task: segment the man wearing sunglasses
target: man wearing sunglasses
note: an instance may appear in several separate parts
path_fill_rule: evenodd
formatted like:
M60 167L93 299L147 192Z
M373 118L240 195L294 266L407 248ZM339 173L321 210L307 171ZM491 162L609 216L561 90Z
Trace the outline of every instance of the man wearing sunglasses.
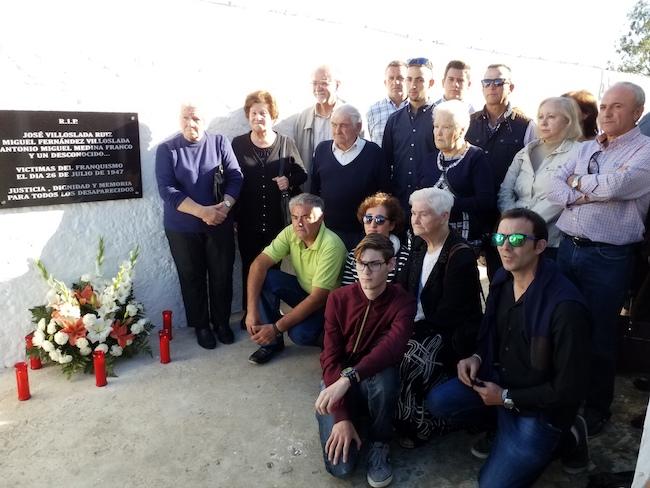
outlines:
M495 189L496 195L514 157L518 151L535 138L534 129L534 123L519 109L511 105L509 98L515 87L512 78L511 68L503 64L492 64L487 67L484 77L481 82L485 103L484 109L476 112L471 115L469 128L465 137L468 142L483 149L493 172ZM498 253L492 248L487 239L482 249L486 260L488 275L491 279L500 265ZM490 233L493 229L499 214L493 210L490 215L486 217L483 232Z
M327 471L335 477L347 477L354 469L361 444L359 418L365 414L369 416L368 440L370 444L367 467L367 481L371 487L386 487L392 480L392 471L389 460L389 444L393 434L392 422L399 390L399 363L406 350L407 342L411 335L416 301L398 285L387 284L387 274L395 268L394 248L391 240L377 232L366 236L355 248L355 264L359 278L358 282L338 289L331 293L326 306L324 348L320 358L323 371L322 389L315 403L320 437Z
M643 240L646 216L650 202L650 138L642 134L636 124L644 111L645 93L640 87L628 81L614 84L605 92L600 103L598 123L603 133L594 140L583 143L576 154L554 173L548 199L564 207L556 226L566 235L558 247L557 265L574 281L585 297L593 317L591 340L591 362L589 388L585 408L585 415L591 436L598 435L611 416L610 407L613 400L616 364L618 318L629 288L637 243Z
M454 427L464 427L484 422L491 409L497 418L497 430L488 458L479 475L480 488L509 486L516 487L531 486L555 456L562 455L565 472L576 473L586 470L589 461L585 421L577 413L586 392L585 383L588 372L588 343L589 327L584 300L574 285L559 271L554 262L543 257L548 235L545 221L537 214L527 209L519 208L505 211L491 240L501 256L503 267L496 272L491 284L485 314L478 337L478 353L458 362L458 377L431 390L427 397L427 404L432 415L444 418Z
M435 151L435 147L433 139L433 118L432 111L435 105L429 98L429 92L434 84L432 63L426 58L412 58L407 61L407 73L405 81L409 103L389 117L385 129L382 142L382 146L388 166L391 170L391 192L400 202L406 214L411 213L408 201L410 194L418 188L418 180L419 168L424 164L429 154Z

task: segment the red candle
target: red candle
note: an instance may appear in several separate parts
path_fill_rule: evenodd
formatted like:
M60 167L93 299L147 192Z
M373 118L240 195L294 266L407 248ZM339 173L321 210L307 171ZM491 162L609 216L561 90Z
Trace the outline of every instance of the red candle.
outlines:
M19 362L15 364L15 371L17 384L18 398L21 402L27 400L31 397L29 387L28 373L27 366L26 362Z
M160 349L160 362L165 365L171 361L170 354L170 337L167 330L164 329L159 331Z
M30 356L30 366L32 370L40 369L42 367L42 363L39 356ZM33 336L33 332L25 336L26 344L26 348L29 352L33 346L32 342Z
M105 359L105 355L103 351L99 350L95 350L93 353L93 360L96 382L96 387L101 387L106 386L107 382L106 376Z
M172 311L170 310L165 310L162 312L163 320L163 329L168 332L169 340L173 340L172 327Z

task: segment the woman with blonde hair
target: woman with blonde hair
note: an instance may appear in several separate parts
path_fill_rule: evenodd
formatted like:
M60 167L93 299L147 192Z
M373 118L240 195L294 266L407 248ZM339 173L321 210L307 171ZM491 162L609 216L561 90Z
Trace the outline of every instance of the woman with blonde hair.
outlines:
M560 242L560 232L555 225L563 207L548 200L547 195L550 188L551 178L556 169L569 159L579 144L578 140L582 137L581 114L577 104L571 97L551 97L542 101L539 106L537 120L537 139L531 142L516 154L501 185L498 197L498 210L502 212L517 207L527 208L537 213L546 221L549 232L548 245L546 255L554 259Z

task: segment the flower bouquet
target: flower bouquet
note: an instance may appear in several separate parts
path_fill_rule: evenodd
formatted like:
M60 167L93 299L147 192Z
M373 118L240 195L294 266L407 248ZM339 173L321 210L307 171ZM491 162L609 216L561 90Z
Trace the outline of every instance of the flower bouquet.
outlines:
M36 260L36 266L50 287L46 297L47 303L30 309L36 329L33 333L32 347L26 351L29 356L39 356L43 361L58 363L68 378L73 374L82 371L89 373L93 369L92 352L99 349L106 354L106 367L108 375L114 375L113 370L114 361L119 357L131 357L139 352L151 352L148 340L149 333L154 327L143 315L143 306L134 300L132 283L134 270L138 255L138 247L130 252L128 261L123 261L116 276L111 279L104 279L101 273L104 257L104 242L100 237L95 265L95 275L82 275L78 283L73 284L71 289L51 275L40 260Z

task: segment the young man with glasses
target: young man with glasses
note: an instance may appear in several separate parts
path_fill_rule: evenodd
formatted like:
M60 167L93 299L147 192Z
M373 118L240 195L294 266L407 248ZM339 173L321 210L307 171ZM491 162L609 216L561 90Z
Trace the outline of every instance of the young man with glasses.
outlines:
M586 391L585 384L588 372L588 344L589 324L583 299L577 289L558 269L552 261L543 257L548 235L545 221L537 214L527 209L517 208L504 212L492 241L501 256L503 268L498 270L492 281L484 318L479 332L477 353L460 361L457 368L458 377L431 390L426 398L431 415L445 418L454 427L464 427L485 422L489 415L496 413L497 421L496 435L486 462L479 475L480 487L531 486L555 456L562 455L566 472L577 473L587 469L589 461L585 422L577 413Z
M650 204L650 138L642 134L636 124L644 110L645 94L639 86L628 82L614 84L605 92L600 103L598 123L603 133L594 140L583 143L575 155L554 173L548 199L565 207L556 224L565 235L558 249L557 264L578 287L585 296L592 318L590 379L585 411L590 436L598 435L611 416L610 407L613 400L616 365L618 318L629 288L637 244L643 241L647 211Z
M414 58L407 61L407 73L405 81L409 103L389 117L385 129L382 142L382 147L388 166L391 170L391 193L398 198L406 214L410 213L408 200L411 193L417 189L419 169L426 160L428 155L436 150L433 139L433 118L432 111L435 105L429 98L429 92L434 84L432 63L426 58Z
M509 167L518 151L535 138L534 123L520 109L511 106L509 99L515 87L510 68L503 64L492 64L487 67L484 77L481 82L485 103L484 109L476 112L471 115L469 128L465 137L468 142L483 149L493 172L495 189L497 195ZM498 255L486 240L483 250L487 265L488 276L491 278L500 265ZM484 233L490 233L493 229L499 214L495 211L486 219Z
M325 312L324 348L320 358L323 371L322 388L315 405L325 465L328 473L340 478L349 476L355 468L361 445L359 418L364 415L369 415L367 480L371 487L386 487L392 480L392 470L389 459L389 444L393 435L392 423L399 389L398 365L406 349L407 342L411 335L415 306L415 300L398 285L386 283L388 274L395 266L393 245L387 237L374 233L366 236L355 249L356 268L360 279L357 283L337 289L330 294Z

